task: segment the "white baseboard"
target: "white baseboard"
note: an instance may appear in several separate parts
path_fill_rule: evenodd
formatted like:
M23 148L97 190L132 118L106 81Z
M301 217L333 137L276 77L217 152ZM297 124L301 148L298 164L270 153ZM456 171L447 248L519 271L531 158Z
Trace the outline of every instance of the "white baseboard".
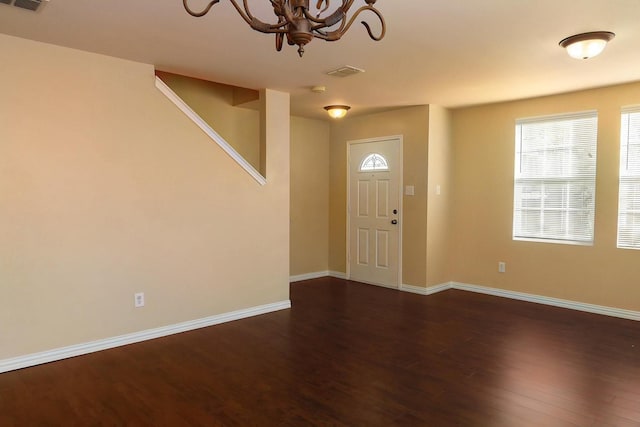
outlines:
M640 312L636 311L597 305L555 298L532 294L500 289L481 286L455 282L450 282L450 288L501 297L530 302L569 309L631 320L640 321Z
M86 354L148 340L206 327L268 313L291 308L291 300L286 300L274 303L258 306L176 324L109 338L65 347L8 359L0 360L0 373L6 372Z
M402 291L426 296L446 290L451 288L450 283L446 283L438 285L429 287L421 287L410 285L403 284L400 288Z
M640 311L635 311L574 301L555 298L538 295L476 285L457 282L450 282L428 287L421 287L403 284L400 286L400 290L406 292L427 296L450 289L454 289L513 299L569 309L631 320L640 321ZM320 277L330 276L341 279L346 279L346 274L341 272L329 271L325 272L312 273L294 277L306 277L303 280Z
M329 276L332 277L344 280L348 279L346 273L334 271L329 271Z
M331 277L346 280L347 278L346 274L341 272L326 270L328 271L323 271L308 273L303 274L299 275L290 276L289 281L291 283L319 278L326 277Z
M570 309L585 312L638 321L640 321L640 312L629 310L561 299L526 293L469 284L457 282L451 282L427 288L418 287L407 285L402 285L401 290L423 295L429 295L450 289L454 289L500 297L552 306Z
M308 280L325 277L330 276L330 272L327 270L328 271L324 271L308 273L299 275L290 276L289 281L291 283Z
M414 285L401 284L400 286L400 290L405 292L417 294L422 295L427 295L427 289L426 287L422 287L412 286Z
M430 295L441 292L446 290L451 289L451 283L449 282L450 283L446 283L426 288L428 290L427 291L426 295Z

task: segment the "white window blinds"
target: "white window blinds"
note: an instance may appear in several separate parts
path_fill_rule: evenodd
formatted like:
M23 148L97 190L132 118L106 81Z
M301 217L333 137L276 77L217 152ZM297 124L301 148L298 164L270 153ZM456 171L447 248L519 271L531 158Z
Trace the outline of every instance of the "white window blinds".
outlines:
M640 107L622 109L621 122L620 167L619 178L618 234L617 239L618 248L640 249Z
M578 113L538 118L520 119L516 121L516 139L513 235L514 240L531 240L560 243L581 244L592 244L594 235L595 187L597 139L597 111L587 111Z

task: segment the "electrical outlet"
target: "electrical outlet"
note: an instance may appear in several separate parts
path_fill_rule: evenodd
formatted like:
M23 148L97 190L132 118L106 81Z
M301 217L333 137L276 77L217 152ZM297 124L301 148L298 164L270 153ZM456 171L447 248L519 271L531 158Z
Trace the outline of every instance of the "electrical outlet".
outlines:
M505 273L506 271L506 263L504 262L499 262L498 265L498 272L501 273Z
M134 296L134 305L136 308L143 307L145 304L144 293L142 292L138 293L135 293Z

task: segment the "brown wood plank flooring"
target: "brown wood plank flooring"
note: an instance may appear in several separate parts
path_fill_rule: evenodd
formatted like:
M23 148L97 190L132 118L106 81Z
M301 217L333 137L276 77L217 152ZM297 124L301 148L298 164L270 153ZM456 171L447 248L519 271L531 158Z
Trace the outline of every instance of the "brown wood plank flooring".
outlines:
M0 374L0 426L445 426L594 426L640 426L640 323L454 290L426 297L335 279L327 278L292 284L292 309L17 371Z

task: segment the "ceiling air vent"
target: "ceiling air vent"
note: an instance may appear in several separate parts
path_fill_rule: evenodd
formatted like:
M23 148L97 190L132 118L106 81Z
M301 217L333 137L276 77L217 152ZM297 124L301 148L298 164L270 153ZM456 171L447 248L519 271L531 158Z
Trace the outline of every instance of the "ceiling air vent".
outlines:
M328 75L338 77L346 77L364 72L364 70L362 69L347 65L334 70L327 72Z
M9 4L25 9L33 11L39 10L38 9L44 0L0 0L0 3Z

